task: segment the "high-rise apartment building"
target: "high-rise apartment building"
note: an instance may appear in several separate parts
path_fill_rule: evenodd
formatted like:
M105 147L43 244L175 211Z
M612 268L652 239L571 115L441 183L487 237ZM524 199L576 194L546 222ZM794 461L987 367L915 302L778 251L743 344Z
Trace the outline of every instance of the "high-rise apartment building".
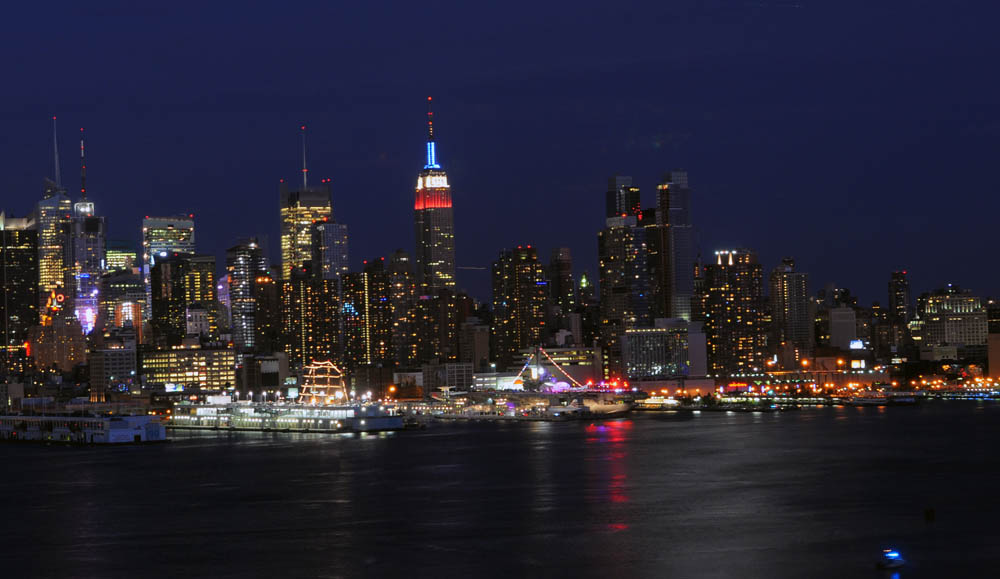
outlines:
M808 292L808 273L795 271L794 259L787 257L782 260L782 264L771 272L769 280L771 315L771 336L774 346L779 347L783 345L790 348L793 353L792 358L795 362L811 355L814 343L814 318L810 304L810 296Z
M308 267L290 271L291 279L282 283L280 295L281 305L282 335L290 367L299 370L314 361L332 361L340 366L343 362L339 354L342 350L339 319L341 305L339 299L339 284L337 280L328 280L315 277Z
M434 135L433 114L430 109L431 97L428 97L428 136L426 148L426 164L418 176L414 207L415 241L415 277L420 293L427 294L439 289L453 288L456 282L455 273L455 255L454 222L450 184L436 157L436 144Z
M418 337L416 333L416 310L417 288L411 266L410 257L404 250L398 249L389 258L387 267L389 278L389 298L392 320L392 358L400 368L415 368L418 364Z
M710 370L714 375L729 375L760 371L764 364L767 329L763 324L763 273L755 252L745 249L715 251L715 262L705 265L704 272L705 282L704 312Z
M559 247L552 249L548 271L548 276L552 305L558 307L561 315L567 315L574 312L577 304L576 289L574 284L572 256L569 247Z
M631 216L606 218L606 228L599 232L598 239L600 310L598 328L600 346L604 360L604 378L622 378L625 374L622 362L621 337L628 328L649 326L652 322L651 299L652 293L649 258L650 254L647 239L648 229L638 224L638 216Z
M268 354L281 351L285 342L283 336L282 309L282 300L281 295L282 283L269 271L258 274L252 287L253 300L255 307L254 330L254 346L256 351L262 354Z
M256 303L254 297L254 286L258 277L267 273L268 269L267 259L255 237L241 241L226 251L226 264L231 325L234 346L238 354L253 352L255 347Z
M518 353L521 349L539 346L544 335L547 301L549 292L544 267L538 260L536 250L529 245L502 251L493 266L493 334L494 358L499 368L507 368L518 361Z
M393 315L390 297L391 289L391 277L385 266L385 258L364 261L363 271L346 274L343 279L342 297L343 303L342 307L345 365L350 369L371 366L391 367L393 363L392 355Z

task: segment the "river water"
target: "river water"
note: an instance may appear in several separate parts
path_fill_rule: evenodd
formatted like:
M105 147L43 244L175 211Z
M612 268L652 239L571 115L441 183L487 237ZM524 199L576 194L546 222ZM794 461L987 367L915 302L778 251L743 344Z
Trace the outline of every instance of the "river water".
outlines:
M178 432L171 444L117 449L0 444L1 577L32 577L426 577L891 577L873 568L878 552L891 545L910 561L898 577L993 577L1000 574L1000 460L1000 404L940 401L915 407L867 408L833 407L772 414L703 413L685 416L647 415L596 422L434 425L425 430L356 437L294 434Z

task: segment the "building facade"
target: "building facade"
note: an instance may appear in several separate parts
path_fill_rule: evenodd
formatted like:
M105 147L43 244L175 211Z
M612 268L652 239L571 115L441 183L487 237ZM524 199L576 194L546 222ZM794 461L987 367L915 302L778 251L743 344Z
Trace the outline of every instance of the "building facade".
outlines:
M545 332L546 312L549 291L544 268L537 258L537 251L529 245L502 251L497 261L493 265L493 330L494 360L499 368L505 368L515 363L519 350L540 345Z
M436 143L434 135L433 114L430 110L431 97L428 97L428 136L426 148L427 157L423 170L419 173L416 188L414 211L415 245L415 277L420 293L429 294L438 289L453 289L456 283L455 272L455 258L454 220L452 204L452 195L447 175L436 159Z
M764 364L767 328L763 325L763 273L755 252L745 249L715 251L715 262L704 266L704 312L710 370L713 375L730 375L762 371Z
M0 366L0 374L6 376L19 374L24 370L25 345L29 329L38 323L39 256L38 245L38 232L31 218L11 218L0 212L0 276L2 296L0 307L4 322L2 329L3 342L2 346L3 362Z

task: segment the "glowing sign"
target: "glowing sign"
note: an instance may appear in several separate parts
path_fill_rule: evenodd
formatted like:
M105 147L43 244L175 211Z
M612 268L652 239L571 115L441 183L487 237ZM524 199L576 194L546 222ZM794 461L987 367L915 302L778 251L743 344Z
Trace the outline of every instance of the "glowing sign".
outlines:
M855 339L850 341L849 348L852 350L863 350L865 347L863 341L859 339Z

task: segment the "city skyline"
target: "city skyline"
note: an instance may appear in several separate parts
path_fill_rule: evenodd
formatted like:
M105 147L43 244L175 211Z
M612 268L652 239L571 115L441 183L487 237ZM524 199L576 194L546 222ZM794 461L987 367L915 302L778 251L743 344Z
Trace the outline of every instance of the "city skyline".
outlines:
M214 247L204 250L200 250L203 240L199 245L199 253L216 255L220 258L224 257L228 247L242 239L253 237L263 240L262 247L268 259L277 265L282 262L281 236L282 226L279 219L276 227L271 228L250 222L243 226L241 221L236 220L236 224L229 223L229 229L237 228L244 233L235 237L219 251ZM688 223L693 222L695 254L700 254L705 263L709 262L716 251L725 250L728 245L707 243L703 240L702 229L706 229L698 219L699 203L699 193L696 176L696 182L693 188L688 189L685 181L687 213L684 217ZM460 272L457 286L485 304L491 300L491 290L488 273L492 257L483 264L477 262L472 264L458 262L458 269L471 270L484 269L472 273ZM858 287L865 288L871 285L875 290L873 296L861 295L862 303L880 303L884 308L890 304L886 292L879 286L884 286L885 279L865 280L861 283L840 283L839 278L824 281L813 273L808 290L810 295L816 295L817 292L830 284L835 284L835 287L850 289L855 296L859 295ZM671 173L680 170L686 176L687 172L680 168L663 171L661 176L650 186L643 187L630 175L615 173L608 177L609 182L619 179L627 179L630 186L634 184L641 192L641 199L638 204L643 210L655 208L658 201L659 189L669 182ZM921 275L921 268L901 266L884 272L883 278L895 271L906 270L911 280L916 279L929 283L922 287L919 280L912 297L927 292L932 292L953 283L951 278L933 277L929 274L936 270L926 270ZM61 175L51 176L43 176L40 198L61 192L69 202L68 205L78 205L82 201L93 207L94 198L86 194L78 194L71 187L55 186L56 180L61 180ZM349 271L360 271L368 260L377 257L387 257L400 248L409 253L417 250L411 238L411 245L392 248L384 246L374 251L363 248L354 249L348 267ZM587 252L584 248L576 252L584 254L574 262L573 276L577 279L584 271L594 273L598 271L598 264L589 264L597 255L596 251ZM309 185L310 190L320 191L337 206L342 200L334 183L335 179L330 177L322 177L318 186ZM142 253L142 239L140 234L138 243L127 234L121 235L120 228L110 224L107 230L107 238L109 242L125 242ZM780 267L785 259L790 257L798 262L810 263L809 255L790 251L782 255L773 263L762 258L761 263L767 271ZM609 193L597 183L591 204L598 212L603 205L606 213ZM219 230L211 224L206 224L199 218L199 239L206 237L215 240L219 237L203 234L206 230L210 232ZM284 197L286 191L295 189L295 179L282 178L277 181ZM983 296L994 297L996 293L979 285L966 286L960 283L954 283L954 285L973 289ZM102 219L106 219L106 207L115 205L114 199L102 200L98 202L102 210L98 212ZM180 215L163 219L194 219L196 212L179 211ZM548 247L542 244L530 243L546 251L568 246L554 241L555 245ZM30 209L23 213L8 210L9 217L28 215L32 214ZM428 148L425 159L428 164L432 162L430 148ZM371 228L369 223L359 223L361 231ZM221 258L218 267L220 275L224 273ZM304 132L305 126L296 127L301 136ZM148 215L138 216L139 221L148 220ZM753 242L742 245L753 248L758 247ZM521 243L515 240L509 240L507 245ZM56 116L51 116L49 122L54 125ZM50 165L58 162L58 157L54 161L50 158ZM472 282L463 284L462 274L464 273L466 282ZM423 173L427 172L428 166L424 165ZM475 247L474 237L469 243ZM295 170L305 172L305 167ZM398 208L392 207L388 211L394 211ZM60 144L59 152L65 147ZM503 245L493 251L503 249ZM54 153L50 148L50 156ZM57 174L53 171L49 171L53 175ZM439 172L443 174L441 170L434 168ZM346 197L346 191L341 194ZM459 244L463 249L465 244ZM428 139L428 143L435 142ZM710 246L714 249L705 249ZM303 149L302 154L307 154ZM985 273L981 269L979 273Z
M401 7L387 17L360 6L345 12L310 2L276 11L246 10L235 23L219 8L177 9L139 23L144 35L133 39L124 7L96 15L79 6L71 19L51 19L32 6L14 7L10 21L28 23L3 39L11 51L42 36L35 22L49 22L45 56L19 61L0 106L10 112L0 153L11 168L0 182L16 213L26 214L52 164L48 119L54 113L64 122L63 159L71 159L72 131L88 127L89 195L107 218L110 237L135 239L135 220L142 215L197 214L200 246L217 257L241 236L264 235L273 260L277 243L274 190L279 179L294 180L298 166L297 125L310 126L310 166L316 178L332 178L339 220L352 225L352 268L362 260L412 246L412 174L423 156L422 99L434 94L442 125L440 152L454 186L458 266L488 266L499 248L530 243L542 249L570 246L580 269L596 273L592 231L601 227L605 180L615 172L633 176L649 206L661 173L683 166L692 176L692 213L703 255L728 247L754 247L767 269L790 254L817 290L831 280L870 301L883 301L886 271L909 269L916 294L949 281L995 296L1000 274L980 268L970 248L988 245L996 112L981 99L996 88L984 74L997 41L983 27L991 19L972 11L942 21L930 7L893 4L865 7L865 19L856 19L850 7L676 4L583 5L569 16L556 7L532 7L533 19L515 20L485 7ZM944 194L958 207L985 207L962 213L962 235L922 242L937 226L936 200ZM459 284L485 299L489 277L461 270ZM630 29L629 46L596 42L610 23ZM519 226L528 210L540 220L558 214L559 227ZM425 39L412 20L439 22L439 34ZM228 217L231 204L239 202L252 229ZM258 41L294 29L300 43ZM670 42L664 44L658 22L674 22ZM177 50L177 29L192 30L190 41ZM465 22L478 13L475 35ZM62 177L72 183L69 161ZM341 31L330 40L328 25Z

